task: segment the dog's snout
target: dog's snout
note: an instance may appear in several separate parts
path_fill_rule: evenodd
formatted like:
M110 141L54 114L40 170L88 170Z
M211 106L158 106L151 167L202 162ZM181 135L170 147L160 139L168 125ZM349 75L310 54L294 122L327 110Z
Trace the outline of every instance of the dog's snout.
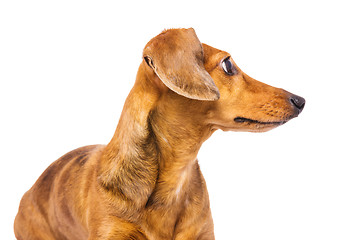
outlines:
M301 113L304 108L305 104L305 99L301 97L296 95L292 95L290 98L290 101L293 106L295 106L295 107L298 111L298 113Z

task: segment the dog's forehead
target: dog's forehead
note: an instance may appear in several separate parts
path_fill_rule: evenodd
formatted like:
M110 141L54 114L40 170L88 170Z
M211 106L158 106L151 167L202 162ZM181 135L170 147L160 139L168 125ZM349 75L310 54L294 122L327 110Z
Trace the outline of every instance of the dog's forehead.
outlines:
M202 46L204 54L204 61L205 63L210 61L219 60L220 60L227 56L231 56L230 55L228 52L221 50L218 49L210 46L204 43L202 43Z

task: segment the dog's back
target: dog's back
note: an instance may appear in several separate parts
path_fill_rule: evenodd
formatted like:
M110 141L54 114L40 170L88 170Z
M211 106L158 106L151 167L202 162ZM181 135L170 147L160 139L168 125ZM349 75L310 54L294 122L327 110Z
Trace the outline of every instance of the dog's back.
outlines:
M69 209L76 207L72 204L80 205L75 202L79 194L86 194L86 188L87 183L84 182L84 175L92 174L91 173L91 164L88 160L95 150L102 146L94 145L76 149L66 154L49 166L39 178L30 190L26 192L21 201L18 214L16 218L14 226L17 239L58 239L69 238L63 234L67 232L66 228L72 227L79 222L73 219L80 216L73 216L73 212ZM79 231L75 233L72 239L77 239L87 233ZM82 229L80 226L75 229ZM88 174L83 173L88 171Z

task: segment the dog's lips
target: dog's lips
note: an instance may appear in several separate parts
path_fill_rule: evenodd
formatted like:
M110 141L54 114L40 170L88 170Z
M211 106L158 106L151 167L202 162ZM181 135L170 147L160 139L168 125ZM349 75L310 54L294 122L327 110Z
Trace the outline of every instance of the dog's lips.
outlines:
M266 122L250 119L241 117L238 117L234 118L234 121L238 123L252 123L256 124L271 125L281 125L286 123L288 121L272 121Z

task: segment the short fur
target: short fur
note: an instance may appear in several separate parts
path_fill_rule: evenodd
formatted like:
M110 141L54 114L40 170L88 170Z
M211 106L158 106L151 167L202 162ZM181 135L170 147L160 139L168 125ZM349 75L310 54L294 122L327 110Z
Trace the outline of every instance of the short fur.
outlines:
M143 60L138 71L135 84L126 101L115 133L109 144L83 147L70 152L49 166L32 187L22 198L14 226L16 238L20 240L89 239L179 240L192 239L204 240L214 239L213 224L206 185L197 160L197 154L202 144L216 129L239 131L263 132L274 128L297 116L303 108L305 103L304 99L283 90L266 85L249 77L236 66L228 53L200 43L193 29L173 29L162 32L148 43L144 50ZM225 73L222 62L229 57L232 62L234 75Z

